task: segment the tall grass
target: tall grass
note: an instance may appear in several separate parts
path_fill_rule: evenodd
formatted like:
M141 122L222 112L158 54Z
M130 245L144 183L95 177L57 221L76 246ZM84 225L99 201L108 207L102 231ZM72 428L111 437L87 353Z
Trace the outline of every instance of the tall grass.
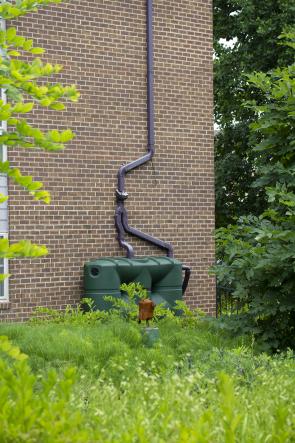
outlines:
M159 373L175 371L175 367L181 368L185 367L216 372L229 366L233 371L240 365L245 363L243 357L238 355L236 350L237 346L243 347L243 339L234 340L215 332L207 322L201 320L197 329L185 328L170 320L164 320L158 323L161 340L152 348L144 347L141 327L134 322L126 322L120 319L115 319L105 323L98 323L94 325L70 325L47 323L35 325L23 324L0 324L0 335L7 335L29 358L30 364L34 372L46 370L50 368L60 369L69 366L74 366L88 371L89 375L97 377L103 369L111 368L114 363L129 361L129 365L127 371L132 375L139 360L147 372L153 366ZM109 370L109 375L116 382L116 375L113 370Z
M291 352L283 356L256 355L248 339L231 339L215 328L213 323L201 319L197 325L186 327L170 319L159 322L160 340L152 349L144 345L139 324L116 319L91 325L78 325L45 323L36 325L0 324L0 335L5 335L28 356L28 364L35 377L30 394L30 428L22 417L22 405L27 395L17 395L12 391L14 384L31 376L27 367L25 375L18 369L0 381L0 442L78 442L183 443L235 443L290 443L295 441L295 376L294 357ZM67 372L65 382L62 374L72 366L76 368L77 380ZM9 421L4 414L6 410L11 411ZM13 422L19 431L13 433ZM13 413L16 407L19 417ZM52 421L46 426L46 420Z

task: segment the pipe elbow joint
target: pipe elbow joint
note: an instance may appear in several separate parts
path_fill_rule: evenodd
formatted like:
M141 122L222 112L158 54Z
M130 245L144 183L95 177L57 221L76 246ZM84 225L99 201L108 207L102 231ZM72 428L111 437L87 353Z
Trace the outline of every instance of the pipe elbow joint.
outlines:
M120 177L126 175L126 166L127 166L126 164L122 164L119 169L118 173L118 177Z
M149 144L147 148L148 152L150 156L150 159L152 159L153 155L154 157L155 151L155 145L153 144Z

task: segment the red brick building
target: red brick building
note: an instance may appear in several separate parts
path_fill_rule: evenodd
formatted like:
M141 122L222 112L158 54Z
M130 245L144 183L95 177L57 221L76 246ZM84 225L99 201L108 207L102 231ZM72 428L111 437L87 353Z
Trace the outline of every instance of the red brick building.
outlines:
M52 203L48 206L34 201L21 189L9 183L9 223L5 222L6 208L2 207L3 219L2 234L8 234L12 242L25 238L39 244L46 244L50 252L48 256L37 260L14 260L9 263L9 271L12 275L8 285L4 284L0 296L0 320L27 319L35 306L63 307L77 302L81 296L83 263L93 258L124 255L117 242L114 219L117 172L121 164L136 159L145 153L147 142L146 101L146 0L73 0L52 6L25 17L17 22L19 33L35 40L36 44L45 48L47 61L64 65L61 81L66 84L76 84L81 94L79 102L68 107L66 112L42 110L36 111L33 118L34 124L43 129L73 129L77 136L63 152L49 154L35 151L9 150L8 157L11 162L43 182L52 195ZM154 0L155 106L156 150L154 161L127 176L129 220L131 225L173 244L176 257L192 268L192 274L186 298L191 305L199 307L212 314L215 310L215 280L208 275L208 269L214 261L214 196L212 86L212 0ZM137 255L162 255L161 251L132 238Z

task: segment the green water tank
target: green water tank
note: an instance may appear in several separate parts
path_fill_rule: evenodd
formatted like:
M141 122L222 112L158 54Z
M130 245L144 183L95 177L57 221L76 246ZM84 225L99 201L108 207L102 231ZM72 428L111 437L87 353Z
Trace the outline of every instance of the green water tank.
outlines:
M173 308L176 300L182 299L182 263L175 259L164 257L147 257L130 259L119 257L117 258L102 258L86 263L84 267L84 296L93 299L95 303L95 307L100 310L108 310L111 306L104 300L104 296L109 295L120 298L125 296L120 289L120 285L124 283L137 282L141 283L145 289L147 289L150 297L156 304L165 303L167 307Z

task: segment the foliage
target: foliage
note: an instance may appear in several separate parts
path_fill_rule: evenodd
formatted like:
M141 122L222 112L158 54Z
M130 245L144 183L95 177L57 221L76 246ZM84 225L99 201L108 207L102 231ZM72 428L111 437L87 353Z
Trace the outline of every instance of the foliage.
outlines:
M116 312L120 312L121 317L131 320L138 320L138 301L149 298L147 290L139 283L134 283L123 284L119 287L126 295L125 300L119 300L113 297L105 297L105 299L113 304L115 311L113 309L112 313ZM164 302L155 305L153 321L157 323L164 318L167 318L175 321L183 326L195 326L200 318L206 315L201 309L197 308L192 309L182 300L176 300L174 309L167 308L167 306Z
M253 186L264 188L269 207L258 217L251 215L240 218L237 224L221 229L217 232L217 247L222 261L215 269L220 283L231 286L233 290L233 297L247 308L240 316L232 318L228 325L235 331L253 331L261 343L274 349L282 349L288 347L295 347L294 335L295 329L295 152L295 132L294 128L295 106L295 64L286 67L276 69L268 74L256 73L248 76L248 81L266 97L263 105L253 101L246 104L256 113L257 121L251 125L253 149L261 155L258 165L258 178ZM289 33L283 36L292 45L295 41L295 34Z
M60 3L62 0L19 0L9 1L1 0L0 9L0 16L5 19L12 19L21 16L30 12L36 12L40 7L45 6L52 3Z
M72 139L74 135L69 129L63 131L51 130L44 132L30 124L25 116L38 107L43 107L58 111L65 109L65 100L76 101L79 95L74 86L64 86L59 83L52 83L48 81L51 76L60 72L63 67L44 62L38 57L33 57L44 53L43 48L35 47L33 41L17 34L16 27L10 27L6 30L0 30L0 87L6 94L0 101L0 120L5 123L4 128L0 135L0 145L10 148L18 147L28 149L38 148L47 151L60 150L64 148L64 144ZM31 176L23 175L19 168L11 166L9 161L1 160L0 165L0 173L5 174L13 181L21 186L37 200L46 203L50 203L50 193L44 189L42 183L34 180ZM37 11L39 7L54 3L59 3L60 0L17 0L15 1L1 1L0 8L0 19L12 19L32 11ZM46 247L33 245L26 240L10 246L7 239L0 239L0 256L9 258L42 256L47 253ZM6 196L0 195L0 202L8 200Z
M217 227L225 226L229 223L233 223L239 216L250 213L258 216L266 206L265 196L260 190L251 186L257 177L256 170L256 162L259 157L259 153L252 150L249 140L249 124L254 118L253 109L243 107L243 101L252 99L259 100L263 99L259 90L249 84L244 74L256 71L262 71L266 73L277 66L285 66L293 62L293 56L289 46L277 45L277 38L284 30L288 30L294 23L295 11L293 3L288 0L267 0L262 2L255 0L214 0L214 41L215 59L214 66L215 120L218 127L215 138L216 190L216 221Z
M159 323L161 340L154 348L144 348L138 324L117 319L108 323L98 323L93 326L52 324L33 325L0 324L0 333L8 335L14 344L1 340L5 345L5 355L1 358L0 401L0 440L4 442L51 442L90 441L159 443L168 441L173 443L188 442L223 443L227 442L264 443L265 441L291 443L295 438L294 415L295 404L294 377L294 355L290 352L284 356L256 355L239 340L229 339L205 319L197 328L185 329L169 318ZM30 356L20 363L16 358L24 352ZM15 347L15 343L21 347L21 353ZM13 355L7 357L11 346Z
M66 306L65 310L59 310L51 308L45 307L37 307L34 311L32 316L29 321L34 324L47 323L78 324L94 324L99 321L103 321L108 320L109 316L108 312L102 311L95 311L93 307L94 302L91 299L85 298L75 307L68 305Z
M111 315L117 315L127 320L138 320L138 301L148 298L148 294L146 289L138 282L132 282L128 284L125 283L120 286L120 288L123 293L122 298L119 298L111 296L105 296L104 299L111 304Z
M0 369L1 373L0 386L0 440L5 443L32 442L88 442L88 436L81 423L82 415L80 411L75 409L71 403L72 389L75 378L75 370L67 369L60 380L55 372L49 372L41 381L32 373L28 364L27 356L22 353L8 341L7 337L0 337Z
M38 324L45 322L53 323L74 324L96 324L98 321L103 322L114 320L122 319L126 321L138 321L138 302L148 298L148 292L139 282L130 282L132 283L120 285L123 297L119 298L112 296L104 296L104 300L111 304L108 311L95 310L95 302L89 298L83 298L79 304L75 307L69 305L63 310L56 309L45 307L36 307L30 320L31 323ZM152 322L157 323L165 318L167 318L184 327L194 327L198 324L200 319L206 315L200 308L190 309L183 300L176 300L175 307L172 311L163 303L156 305Z
M111 303L111 316L115 316L117 315L122 318L129 321L138 321L138 303L140 300L149 299L148 292L139 282L132 282L128 284L123 283L120 287L123 294L123 297L119 299L117 297L109 296L104 297L105 301ZM155 306L153 322L163 318L167 317L171 319L174 318L177 311L181 311L189 315L194 316L194 314L184 302L178 301L177 300L175 312L166 307L165 303L158 304Z

